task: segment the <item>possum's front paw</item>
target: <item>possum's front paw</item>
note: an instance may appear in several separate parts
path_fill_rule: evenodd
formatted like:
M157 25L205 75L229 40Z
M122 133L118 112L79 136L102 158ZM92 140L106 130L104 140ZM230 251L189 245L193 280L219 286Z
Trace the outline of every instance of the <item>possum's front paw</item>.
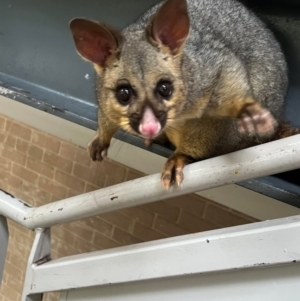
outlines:
M174 154L173 156L169 158L164 167L162 173L161 178L162 184L165 189L169 190L171 186L175 184L179 187L184 178L183 169L186 165L192 162L187 156L178 154Z
M243 108L238 119L238 128L241 133L247 133L251 135L258 135L260 136L271 135L274 133L277 126L277 122L272 115L270 111L262 107L258 103L254 103Z
M88 145L88 151L92 160L95 161L100 161L100 163L103 159L103 158L107 156L107 152L109 145L103 146L101 142L100 141L98 136L96 136Z

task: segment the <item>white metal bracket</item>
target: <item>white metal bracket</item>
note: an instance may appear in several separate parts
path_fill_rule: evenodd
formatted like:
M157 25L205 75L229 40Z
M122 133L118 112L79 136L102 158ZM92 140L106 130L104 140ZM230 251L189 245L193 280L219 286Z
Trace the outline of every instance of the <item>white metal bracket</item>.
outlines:
M139 244L62 258L39 265L34 264L28 267L30 271L27 276L25 288L27 294L38 294L43 292L67 290L96 286L116 285L142 281L163 279L173 277L181 277L185 275L196 275L253 268L270 267L281 265L299 265L300 261L300 234L300 216L287 218L222 229Z
M28 261L26 275L25 279L23 292L21 301L42 301L43 292L35 293L31 293L35 286L33 282L34 276L33 272L35 267L39 266L42 264L51 260L51 239L50 228L45 229L37 228L36 230L36 234Z

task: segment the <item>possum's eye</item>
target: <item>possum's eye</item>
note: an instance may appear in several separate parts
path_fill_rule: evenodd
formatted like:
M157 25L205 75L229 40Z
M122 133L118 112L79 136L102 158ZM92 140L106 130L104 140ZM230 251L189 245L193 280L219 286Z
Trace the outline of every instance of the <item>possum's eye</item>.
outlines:
M158 96L164 99L168 100L171 96L173 92L173 86L171 82L167 81L159 81L156 87L156 89L155 91Z
M133 90L131 86L129 85L122 85L124 86L119 86L116 90L116 97L118 101L121 105L128 105L131 100L131 99L133 95Z

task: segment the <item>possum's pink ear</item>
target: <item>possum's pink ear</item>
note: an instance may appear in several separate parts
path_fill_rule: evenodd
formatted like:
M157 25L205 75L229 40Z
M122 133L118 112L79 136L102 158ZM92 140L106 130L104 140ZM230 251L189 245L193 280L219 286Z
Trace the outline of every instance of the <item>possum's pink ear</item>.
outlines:
M156 42L160 43L169 48L172 54L175 55L179 53L182 47L188 36L190 28L190 21L189 19L186 0L167 0L159 9L153 18L152 23L152 36Z
M79 54L85 59L101 67L105 67L109 59L115 54L118 47L117 37L114 34L109 28L96 22L84 19L77 18L70 21L70 29L72 33L76 48Z

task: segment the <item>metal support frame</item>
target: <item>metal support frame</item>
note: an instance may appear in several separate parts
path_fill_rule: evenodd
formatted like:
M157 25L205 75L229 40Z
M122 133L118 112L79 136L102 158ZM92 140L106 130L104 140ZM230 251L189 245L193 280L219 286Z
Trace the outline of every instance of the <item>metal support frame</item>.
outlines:
M34 273L34 269L44 263L51 260L51 240L50 229L44 229L36 228L36 235L28 261L24 286L22 297L21 301L42 301L43 292L35 293L31 291L36 287L32 282L35 277Z
M36 294L49 291L67 290L97 286L117 285L148 280L162 280L168 278L197 275L211 273L237 271L243 269L270 267L287 264L298 265L298 271L297 278L300 282L300 239L300 216L286 218L217 230L165 239L106 250L71 256L51 261L44 264L31 266L31 278L26 281L25 289L27 293Z
M0 192L0 214L1 214L30 229L41 228L46 228L61 223L65 223L105 213L173 197L224 185L295 169L300 167L300 135L296 135L291 137L257 146L199 162L186 166L184 170L185 178L180 188L174 188L169 191L163 189L160 179L160 174L155 174L98 190L38 207L31 207L23 202L11 196Z
M94 216L104 213L220 186L293 169L300 168L300 134L283 140L272 142L222 156L189 165L184 170L185 178L181 187L165 191L162 187L159 174L149 176L38 207L32 207L8 194L0 191L0 214L5 216L30 229L36 229L37 232L28 263L22 301L40 301L43 292L101 285L112 283L116 284L133 281L171 277L187 274L195 274L247 268L266 264L270 265L298 263L300 259L300 242L294 238L300 235L300 216L279 220L191 235L93 253L63 258L50 262L50 227L54 225ZM259 256L254 254L259 249Z

